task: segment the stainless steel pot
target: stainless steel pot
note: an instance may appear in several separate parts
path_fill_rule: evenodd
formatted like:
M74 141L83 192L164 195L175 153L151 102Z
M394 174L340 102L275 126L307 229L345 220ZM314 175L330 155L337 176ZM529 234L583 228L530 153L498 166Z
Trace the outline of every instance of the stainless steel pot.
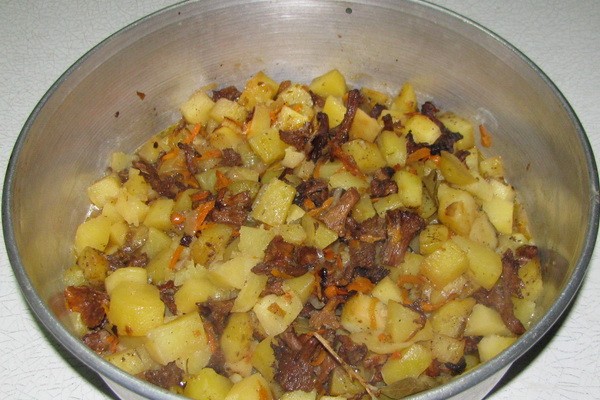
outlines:
M497 358L446 385L413 397L419 399L482 398L504 374L510 365L538 341L566 309L583 280L597 234L599 210L597 170L588 140L571 108L554 85L533 63L497 36L463 17L421 2L385 0L371 1L256 1L216 0L181 4L149 16L120 31L86 54L55 83L31 114L14 148L5 182L2 207L3 226L8 253L22 291L39 320L71 353L100 374L120 397L164 399L177 397L121 372L88 349L71 332L60 296L62 291L61 272L73 262L71 246L77 224L84 218L87 200L84 189L102 173L113 150L132 151L148 136L178 119L178 106L197 88L211 82L239 85L261 68L274 78L305 81L336 66L356 85L368 85L379 89L396 88L409 79L419 91L420 100L434 99L436 104L486 124L495 135L492 151L505 159L510 181L521 191L543 258L546 283L541 315L530 331ZM145 93L143 101L136 92Z

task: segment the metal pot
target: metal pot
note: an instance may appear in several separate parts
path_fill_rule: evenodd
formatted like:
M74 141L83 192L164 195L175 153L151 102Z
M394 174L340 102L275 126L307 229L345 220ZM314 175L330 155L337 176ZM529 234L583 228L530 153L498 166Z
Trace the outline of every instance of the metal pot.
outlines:
M445 10L420 2L387 0L367 1L262 1L216 0L179 4L138 21L104 41L72 66L51 88L32 113L19 136L10 161L4 187L2 209L6 245L13 269L25 296L38 318L67 350L100 374L121 398L169 399L175 396L124 373L96 355L71 333L62 300L61 272L73 262L72 243L76 226L84 219L87 208L86 187L101 175L113 150L132 151L150 135L179 119L178 107L195 89L211 82L240 85L260 69L276 79L305 81L332 68L339 68L356 87L364 85L385 90L398 87L407 79L419 90L420 101L432 99L442 108L462 114L496 132L491 151L504 157L509 181L520 191L542 254L546 284L539 318L531 329L501 355L450 383L413 397L419 399L482 398L504 374L510 365L538 341L566 309L583 280L597 234L599 210L597 169L587 137L567 102L553 84L533 63L503 40L473 22Z

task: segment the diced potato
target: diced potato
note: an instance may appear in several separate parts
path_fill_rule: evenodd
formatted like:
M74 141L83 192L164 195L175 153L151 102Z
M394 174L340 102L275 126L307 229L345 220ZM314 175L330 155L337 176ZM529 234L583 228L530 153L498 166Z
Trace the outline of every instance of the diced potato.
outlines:
M240 313L236 312L230 314L226 325L220 340L221 347L226 363L235 363L245 359L249 360L250 356L252 342L253 328L249 314L242 312Z
M313 79L309 87L310 90L316 94L322 97L332 96L341 97L348 91L345 78L339 70L333 69L322 75Z
M251 216L255 219L272 226L280 225L285 222L288 211L292 203L296 193L295 188L278 179L274 179L270 182L261 188L252 206Z
M366 87L362 87L360 90L361 94L366 101L366 104L371 108L378 104L383 105L387 105L389 101L389 96L382 92Z
M77 264L82 271L84 276L87 281L93 284L100 285L103 283L107 275L109 266L107 258L98 250L91 247L85 247L79 255L77 259Z
M149 228L148 232L148 236L142 248L142 252L146 253L150 259L154 258L157 254L166 249L169 248L173 240L164 232L155 228Z
M148 275L146 269L138 267L124 267L116 270L106 277L104 283L107 294L110 296L115 288L124 282L126 285L133 284L144 284L148 283Z
M211 368L204 368L199 372L186 380L186 384L183 393L185 396L195 400L224 400L233 384L228 378L217 373Z
M316 390L310 391L312 392L307 392L299 390L294 391L290 392L285 392L280 398L280 400L316 400Z
M151 284L145 283L123 282L112 289L110 297L109 308L107 312L107 316L110 323L116 326L119 334L125 336L143 336L152 329L162 324L164 315L165 305L161 300L159 290Z
M402 301L402 293L400 289L396 283L388 276L387 276L376 284L371 293L375 297L381 301L385 304L387 304L391 301L400 302Z
M276 361L274 351L271 345L273 338L269 336L261 341L254 349L251 358L252 366L269 382L273 380L274 376L274 366Z
M111 155L110 168L115 172L120 172L124 170L130 166L132 162L136 159L136 156L131 154L125 154L127 153L117 151Z
M342 188L346 190L353 187L359 190L365 190L370 186L364 178L357 176L345 170L342 170L335 173L329 177L329 184L331 188Z
M302 208L295 204L292 204L288 210L288 214L286 219L286 223L289 224L293 222L295 222L301 219L305 213L305 212Z
M424 255L430 254L434 251L441 247L442 244L446 242L449 238L449 232L448 228L444 225L438 224L430 224L425 227L419 234L419 252Z
M320 249L323 249L338 239L338 234L308 214L305 214L301 220L301 224L306 233L306 238L305 242L307 245L316 247Z
M474 220L469 233L468 236L472 241L477 242L490 248L495 249L498 245L498 241L497 232L489 220L486 213L480 211Z
M276 128L270 128L262 132L255 134L248 139L251 148L261 159L264 163L269 164L282 159L285 155L285 150L288 145L280 139L279 133Z
M405 82L402 87L397 97L392 101L391 109L399 111L405 114L410 114L416 112L418 109L417 99L415 91L413 87L409 82Z
M245 312L249 311L253 308L262 292L266 286L268 278L266 275L258 275L251 272L248 274L247 279L237 296L231 311L234 312Z
M183 282L174 295L174 301L176 305L178 314L185 314L199 311L198 310L197 303L204 302L213 297L219 292L219 288L214 285L209 279L208 277L191 277Z
M232 288L241 289L244 285L252 268L261 260L258 258L244 255L240 255L224 262L214 263L210 268L210 279L217 285L226 288Z
M197 91L181 106L180 110L185 120L189 123L194 124L198 123L205 124L209 118L209 114L215 103L212 100L204 91Z
M351 377L341 367L337 367L332 371L330 379L330 385L329 392L333 395L344 395L350 397L358 395L364 392L364 388L361 384ZM329 396L323 396L319 398L321 400ZM331 397L329 398L335 398L339 399L339 397Z
M152 190L151 186L147 183L145 179L141 174L139 170L135 168L130 168L128 174L128 179L123 185L129 195L133 196L144 202L148 200Z
M251 78L246 84L245 88L237 101L242 105L248 110L252 110L257 103L264 103L274 98L280 85L264 73L265 72L260 71Z
M504 323L499 313L495 310L481 304L476 304L473 308L466 325L464 334L467 336L479 336L496 335L509 336L511 333Z
M125 190L122 190L119 195L116 201L115 207L118 212L128 224L138 226L144 219L149 209L148 205L137 197L130 194Z
M459 189L455 189L445 184L440 184L437 195L439 204L438 213L438 217L440 221L449 228L460 235L468 236L474 221L477 215L478 206L472 196L467 192Z
M382 367L381 372L384 382L388 385L405 378L416 378L428 368L433 359L431 351L424 346L419 344L414 344L405 351L400 358L390 357Z
M222 123L224 119L229 119L241 124L245 121L247 114L247 110L241 105L234 101L229 100L225 98L219 98L210 111L209 115L213 119L218 123Z
M145 345L152 359L163 365L176 360L182 361L184 365L186 360L193 358L195 366L199 372L209 361L211 353L201 316L197 313L191 313L176 318L167 323L156 327L147 332L145 339ZM205 362L202 367L197 367L203 363L199 359Z
M364 344L371 352L379 354L390 354L402 351L411 346L415 342L420 339L417 338L423 330L420 330L409 342L394 342L389 335L382 332L372 332L368 331L358 332L354 332L349 335L352 340L356 343Z
M90 247L102 251L105 249L109 241L110 236L111 220L103 216L98 216L87 220L78 226L75 236L75 249L77 254L80 254L86 247Z
M442 288L457 278L465 272L469 266L469 261L464 251L451 240L448 240L432 253L425 257L421 267L421 273L425 276L438 288Z
M494 196L491 200L483 203L482 207L491 222L499 233L509 235L512 233L513 223L513 219L514 201L504 199Z
M450 183L460 185L465 185L473 183L477 180L475 178L471 173L465 164L464 164L453 154L447 151L441 151L440 156L440 162L439 167L440 171L446 180Z
M467 319L476 303L475 299L469 297L464 299L453 300L445 304L431 315L431 321L433 330L437 333L447 336L457 338L462 336Z
M277 226L273 229L277 234L281 235L284 240L289 243L296 245L300 245L304 244L307 236L305 231L301 225L297 223L293 223L291 224L286 224Z
M340 97L328 96L325 101L322 112L328 116L329 126L333 128L339 125L342 121L344 117L346 112L346 108L343 103Z
M408 119L403 129L405 134L412 133L413 138L416 143L423 143L429 145L433 144L441 135L441 131L437 124L423 114L415 114Z
M377 214L381 217L385 217L386 212L390 210L396 209L404 206L401 196L397 193L393 193L389 195L378 199L373 203L373 207Z
M344 170L343 164L340 161L336 160L334 161L327 161L322 164L318 167L318 173L316 170L315 172L318 177L322 179L327 180L333 175L338 172Z
M150 279L153 283L158 284L163 283L168 280L169 276L173 271L169 267L170 262L174 252L179 242L172 239L170 245L159 252L151 259L146 267L147 272Z
M543 282L541 272L541 267L538 259L534 259L530 260L518 269L518 273L519 277L523 283L523 287L521 289L521 293L524 300L537 301L542 292L543 288Z
M515 316L523 325L528 330L533 320L536 315L536 304L534 301L512 297L513 307L513 311Z
M366 174L372 173L385 166L386 163L376 144L365 141L361 139L357 139L344 143L342 146L342 150L353 158L359 170Z
M264 297L260 298L253 308L253 310L261 326L267 335L273 336L283 332L295 319L303 308L303 304L299 296L293 291L289 291L281 295L270 294Z
M129 231L129 227L125 221L120 220L113 223L110 228L109 237L109 244L118 247L120 247L124 245L127 239L127 235Z
M515 342L517 338L513 337L508 337L496 335L491 335L483 338L478 344L478 350L481 362L485 362L493 358L500 353L509 347Z
M194 241L190 247L192 258L195 263L206 266L212 261L218 258L223 252L233 233L233 227L223 224L212 224L201 231L201 235Z
M277 96L277 101L281 101L288 105L300 105L308 107L313 107L313 102L310 93L306 90L306 86L299 84L292 84L287 88L279 93Z
M394 342L404 342L409 340L416 332L422 328L423 324L423 319L421 315L415 311L395 301L389 301L387 304L387 318L385 332L390 335L390 336Z
M244 139L238 131L228 126L221 126L214 130L208 137L209 143L214 147L220 150L224 149L229 148L235 149L239 145L244 142Z
M371 117L365 112L361 109L357 109L354 118L350 127L349 134L350 139L362 139L368 142L374 142L378 135L382 129L377 120Z
M380 331L385 328L387 315L387 308L385 304L377 298L358 293L346 301L343 307L341 317L341 323L344 328L350 332Z
M265 250L274 237L274 233L270 230L267 230L261 227L254 227L242 226L240 229L239 241L238 247L241 253L247 255L263 259Z
M302 114L287 106L283 106L277 115L277 119L274 121L273 126L279 132L280 130L287 131L291 131L299 129L310 120L307 116Z
M422 202L422 191L423 185L420 177L417 175L405 170L399 170L394 174L393 178L398 187L398 195L404 206L409 207L419 207Z
M376 142L381 153L385 160L387 166L393 167L405 165L407 156L407 140L405 137L397 135L394 131L382 131L377 138Z
M166 198L160 198L155 200L151 203L145 218L143 222L146 226L155 228L159 230L166 231L170 230L173 227L170 219L174 204L174 200Z
M502 274L502 261L500 255L488 247L465 238L461 236L456 235L452 239L466 254L469 261L469 275L480 285L489 291L496 283Z
M501 157L499 155L494 157L486 158L480 162L479 166L480 172L484 177L491 178L502 179L505 174L504 169L504 165Z
M234 384L225 398L225 400L272 400L273 398L268 382L260 374L256 373Z
M121 183L119 179L116 175L112 174L105 177L88 187L87 192L89 198L92 203L98 207L101 208L108 202L115 200L119 194L119 190L121 187Z
M463 358L465 346L465 341L448 336L436 334L432 341L432 348L431 348L433 357L442 363L451 363L456 364Z
M360 223L376 215L376 212L374 208L370 197L368 193L362 194L360 200L356 203L352 211L352 216L356 221Z
M466 150L471 148L475 145L473 124L465 118L450 112L447 112L437 116L438 120L443 123L448 130L461 134L463 138L456 142L454 146L454 150Z
M299 297L302 303L305 304L308 300L312 293L315 287L316 281L314 274L312 272L308 272L302 275L285 280L283 286L285 291L291 290L295 292Z
M285 149L285 154L283 160L281 161L281 165L287 168L295 168L299 165L304 161L306 156L303 152L297 150L292 146L290 146Z
M135 375L145 371L152 367L152 361L146 356L141 355L139 349L127 349L106 356L105 359L122 370L130 374Z

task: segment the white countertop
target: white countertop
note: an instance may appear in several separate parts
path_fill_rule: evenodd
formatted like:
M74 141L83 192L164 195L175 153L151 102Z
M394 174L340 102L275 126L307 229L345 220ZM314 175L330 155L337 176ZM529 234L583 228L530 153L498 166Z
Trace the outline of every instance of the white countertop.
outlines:
M112 33L138 18L175 2L171 0L76 0L0 0L0 170L3 176L14 143L29 113L53 82L75 61L89 49ZM497 33L523 52L549 76L569 101L582 123L591 141L595 154L600 153L600 0L435 0L434 2L468 17ZM598 298L600 291L600 251L596 251L583 287L566 317L528 356L526 362L514 366L489 398L494 400L523 399L600 399L600 316ZM0 248L0 399L111 399L115 398L97 376L67 354L43 332L26 306L9 266L4 245Z

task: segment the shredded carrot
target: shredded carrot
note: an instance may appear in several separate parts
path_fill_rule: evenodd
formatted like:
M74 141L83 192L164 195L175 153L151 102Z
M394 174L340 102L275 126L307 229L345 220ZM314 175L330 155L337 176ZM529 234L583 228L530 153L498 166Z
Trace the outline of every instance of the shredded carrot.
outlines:
M216 172L216 180L215 189L218 190L225 188L231 183L231 180L224 174L218 170Z
M197 135L200 133L202 126L200 123L196 123L198 124L195 124L192 130L193 131L190 131L186 138L183 141L183 143L187 144L191 144Z
M170 260L169 265L169 269L173 270L179 260L184 248L184 246L179 245L174 252Z
M287 279L293 278L293 276L286 273L276 268L273 268L270 272L273 277Z
M306 198L303 202L304 209L309 211L310 210L315 209L316 207L315 203L309 198Z
M208 191L202 191L192 194L190 197L193 202L200 201L204 200L209 197L211 193Z
M161 161L164 161L177 157L179 152L179 150L177 147L172 150L166 153L161 157Z
M430 149L427 147L422 147L408 155L407 159L406 160L406 164L409 164L414 162L423 160L429 158L431 155Z
M316 164L314 169L313 170L313 176L315 179L319 179L320 177L320 170L323 163L322 159L319 159Z
M203 161L216 158L221 158L222 156L222 154L220 150L216 149L211 149L213 150L209 150L203 153L199 159L201 161Z
M402 358L403 354L403 352L399 351L395 351L397 352L393 352L390 356L391 359L398 359Z
M424 283L424 279L421 276L417 275L400 275L397 281L398 285L403 286L401 285L408 284L419 285Z
M173 212L170 217L170 222L174 225L178 225L184 223L186 219L185 215L181 213L177 212Z
M313 366L317 366L322 364L325 359L327 354L325 351L321 350L315 359L310 362L311 365Z
M332 298L338 295L342 295L347 294L347 291L334 285L330 285L325 288L324 293L327 298Z
M367 278L359 276L345 288L350 291L353 290L364 294L369 293L371 292L374 287L374 284Z
M202 226L206 218L215 205L215 201L214 200L203 203L201 203L197 208L197 215L195 227L196 229L194 230L198 231L202 229Z
M492 138L489 132L486 127L482 124L480 126L479 124L479 129L481 141L482 146L489 148L492 144Z
M341 161L347 171L356 176L364 178L364 174L359 169L353 157L343 151L338 145L331 146L332 153L337 159Z
M319 214L333 204L334 199L332 195L331 197L327 198L320 207L309 210L308 213L310 216L314 216Z
M324 258L329 261L333 261L336 257L336 253L331 249L329 248L325 248L323 251Z

